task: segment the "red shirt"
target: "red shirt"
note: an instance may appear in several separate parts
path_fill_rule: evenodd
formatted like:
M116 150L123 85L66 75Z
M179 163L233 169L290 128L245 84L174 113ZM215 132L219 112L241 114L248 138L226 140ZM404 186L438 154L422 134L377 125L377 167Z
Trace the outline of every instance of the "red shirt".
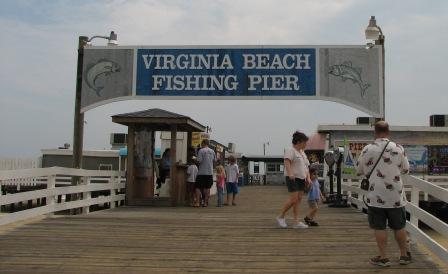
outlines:
M217 177L217 187L223 188L225 184L225 176L222 174L218 174Z

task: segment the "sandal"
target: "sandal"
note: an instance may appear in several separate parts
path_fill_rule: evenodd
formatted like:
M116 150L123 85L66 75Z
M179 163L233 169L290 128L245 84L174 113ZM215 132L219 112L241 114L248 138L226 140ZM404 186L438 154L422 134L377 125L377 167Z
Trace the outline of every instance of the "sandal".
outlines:
M372 258L371 257L370 262L371 264L376 265L383 267L389 267L391 264L388 258L383 258L382 260L380 256L376 256Z

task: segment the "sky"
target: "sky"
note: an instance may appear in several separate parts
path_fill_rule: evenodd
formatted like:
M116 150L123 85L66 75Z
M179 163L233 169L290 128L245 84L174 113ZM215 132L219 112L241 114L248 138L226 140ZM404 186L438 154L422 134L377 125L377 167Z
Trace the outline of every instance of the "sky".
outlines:
M372 14L386 37L385 51L386 83L386 119L393 125L429 125L430 114L448 114L448 91L446 87L448 51L446 31L448 27L448 1L338 0L214 0L106 0L102 1L36 0L1 0L0 5L0 50L2 54L0 65L0 158L30 158L39 156L42 148L54 148L72 142L78 36L108 35L112 30L117 33L119 45L361 45L366 43L364 31ZM128 100L101 106L85 112L84 149L109 149L110 132L126 132L126 127L112 123L111 115L153 108L160 108L189 116L202 124L212 128L212 138L222 143L235 143L237 151L247 154L263 154L263 143L269 142L266 154L279 155L290 143L292 131L299 130L312 135L319 124L354 124L356 117L369 115L345 105L326 101L274 100L188 101L172 100ZM93 45L105 45L106 40L96 39Z

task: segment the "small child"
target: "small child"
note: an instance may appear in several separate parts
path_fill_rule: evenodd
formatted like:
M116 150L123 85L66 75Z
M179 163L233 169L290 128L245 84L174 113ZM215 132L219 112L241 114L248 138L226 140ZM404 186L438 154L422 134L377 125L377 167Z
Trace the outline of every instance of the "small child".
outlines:
M223 202L224 188L226 176L224 169L225 168L221 165L218 165L216 169L217 175L216 179L217 195L218 200L217 201L217 207L221 207L223 206Z
M195 202L196 204L195 197L195 184L198 171L198 169L195 163L194 162L196 158L193 155L192 160L191 160L187 169L187 176L188 174L187 183L187 190L189 201L190 206L194 206Z
M238 183L239 171L237 163L236 165L236 160L234 156L230 155L228 161L229 159L229 163L226 167L226 171L227 177L226 179L227 201L224 205L229 205L231 193L233 197L232 202L232 206L236 206L235 198L238 193Z
M309 211L307 215L304 219L305 223L310 226L318 226L318 224L314 219L317 213L318 208L318 204L323 201L324 198L320 190L320 184L318 180L318 172L316 168L314 167L310 167L309 170L311 182L311 184L308 196Z

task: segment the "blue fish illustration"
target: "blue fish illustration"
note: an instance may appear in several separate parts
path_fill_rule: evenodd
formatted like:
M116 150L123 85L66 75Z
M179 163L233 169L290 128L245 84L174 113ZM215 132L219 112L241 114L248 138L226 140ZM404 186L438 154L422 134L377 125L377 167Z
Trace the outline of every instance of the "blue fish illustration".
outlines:
M363 97L364 98L366 91L370 86L370 84L368 83L364 83L362 80L361 73L362 75L362 69L353 67L352 62L348 61L346 61L339 65L333 65L329 67L329 74L339 77L344 81L348 79L359 86L361 93L361 97Z
M100 76L105 75L103 76L108 76L112 74L120 71L120 66L115 62L105 59L101 59L96 62L88 65L84 76L87 86L96 92L97 96L99 97L101 96L100 92L105 87L100 85L97 82Z

